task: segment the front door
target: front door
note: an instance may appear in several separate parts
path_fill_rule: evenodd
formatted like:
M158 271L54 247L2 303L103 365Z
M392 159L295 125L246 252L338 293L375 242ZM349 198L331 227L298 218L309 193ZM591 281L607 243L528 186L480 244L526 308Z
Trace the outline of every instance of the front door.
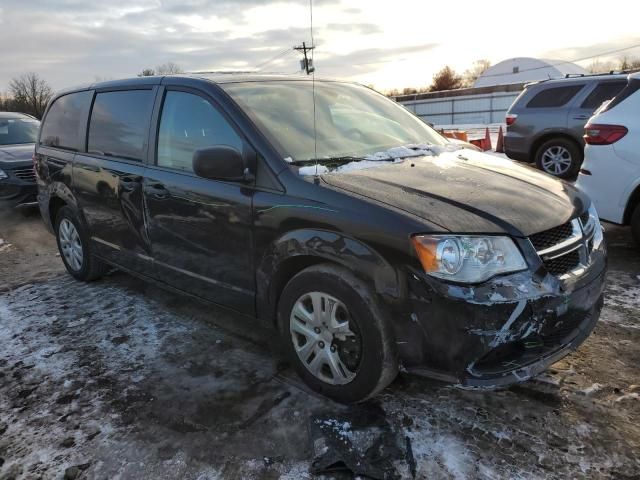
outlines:
M192 157L195 150L216 145L230 145L242 151L244 142L240 135L221 111L208 99L194 91L168 88L164 94L159 120L156 148L155 165L150 165L145 174L144 189L149 231L156 271L160 280L182 290L246 313L254 314L255 279L252 258L252 206L253 188L246 184L211 180L198 177L192 171Z

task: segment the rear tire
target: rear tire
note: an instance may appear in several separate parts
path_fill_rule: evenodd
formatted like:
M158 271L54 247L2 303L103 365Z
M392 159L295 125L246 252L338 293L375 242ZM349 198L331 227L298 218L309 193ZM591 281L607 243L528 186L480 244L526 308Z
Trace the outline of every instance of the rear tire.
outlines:
M281 336L287 355L298 374L310 388L339 402L350 403L363 401L375 395L384 388L396 377L398 370L397 355L388 317L368 285L343 268L326 264L309 267L296 275L285 286L278 304L278 317Z
M583 150L574 142L565 138L554 138L543 143L536 152L535 157L535 161L538 168L548 174L565 179L572 179L576 177L583 161Z
M632 235L637 245L640 247L640 203L635 208L635 209L631 217L630 223Z
M82 281L92 281L101 277L106 273L108 269L107 265L95 257L92 253L89 237L82 223L72 208L63 205L57 213L55 225L55 231L59 252L67 271L75 278Z

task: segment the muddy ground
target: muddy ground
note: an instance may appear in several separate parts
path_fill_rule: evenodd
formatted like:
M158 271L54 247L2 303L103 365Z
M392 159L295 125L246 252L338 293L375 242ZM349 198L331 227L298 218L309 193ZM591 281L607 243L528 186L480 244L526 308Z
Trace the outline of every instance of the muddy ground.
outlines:
M627 229L607 226L611 263L605 308L594 333L581 348L535 380L498 392L466 391L437 382L401 375L386 391L365 405L346 408L309 393L277 354L270 351L274 334L243 318L150 286L117 271L93 284L80 284L64 273L53 237L46 233L38 214L0 212L0 480L48 478L127 479L313 479L311 472L339 458L367 473L395 478L463 479L528 478L640 478L640 250L633 246ZM316 452L326 452L317 464L313 462ZM350 478L338 472L323 478Z

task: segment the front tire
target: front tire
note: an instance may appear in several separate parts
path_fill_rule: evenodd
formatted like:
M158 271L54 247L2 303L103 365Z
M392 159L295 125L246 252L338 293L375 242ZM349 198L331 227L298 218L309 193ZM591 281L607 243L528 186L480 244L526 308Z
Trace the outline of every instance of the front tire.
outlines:
M284 288L278 306L279 327L287 355L298 374L313 390L342 403L351 403L363 401L375 395L389 384L398 373L397 356L389 321L386 314L369 287L347 270L331 265L318 265L306 269L294 276Z
M576 177L583 160L583 151L576 143L568 139L562 138L556 138L547 141L540 146L537 151L535 157L535 161L538 168L551 175L565 179L571 179Z
M57 243L60 255L67 270L74 278L83 281L90 281L95 280L103 276L107 270L107 266L102 262L93 256L88 236L82 224L73 210L68 206L63 206L59 211L56 218L55 229Z

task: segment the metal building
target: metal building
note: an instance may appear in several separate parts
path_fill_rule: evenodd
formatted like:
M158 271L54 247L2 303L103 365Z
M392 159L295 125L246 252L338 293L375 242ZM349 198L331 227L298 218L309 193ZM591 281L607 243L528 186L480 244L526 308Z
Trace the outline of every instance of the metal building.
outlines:
M396 100L426 122L431 123L437 126L468 124L488 124L504 122L505 115L509 107L524 88L523 82L515 84L434 92L420 94L397 96Z
M439 126L478 124L482 125L503 123L507 111L527 83L546 79L563 77L567 75L579 75L589 73L574 63L522 57L505 60L491 67L479 77L472 88L399 96L394 99L427 122Z
M481 87L517 83L525 83L529 82L562 77L566 75L572 75L589 74L586 70L579 66L571 62L556 60L540 59L525 57L519 57L505 60L492 66L479 76L473 86Z

